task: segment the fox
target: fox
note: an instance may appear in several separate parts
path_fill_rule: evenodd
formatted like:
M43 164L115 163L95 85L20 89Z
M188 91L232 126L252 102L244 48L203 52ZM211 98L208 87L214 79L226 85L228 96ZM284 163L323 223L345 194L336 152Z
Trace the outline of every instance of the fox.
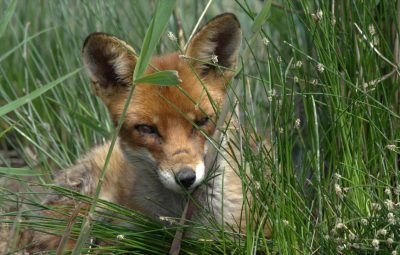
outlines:
M122 205L145 214L155 219L162 217L180 218L186 202L186 194L196 190L200 191L199 204L207 205L218 223L232 226L243 233L247 230L243 217L243 204L246 194L243 190L238 163L233 159L233 155L239 155L241 151L230 143L233 138L224 134L222 147L215 160L216 169L212 178L208 178L208 170L205 163L208 150L212 145L209 138L216 132L217 115L227 98L227 87L234 77L238 61L242 38L241 24L233 13L223 13L213 18L190 39L184 52L175 52L153 57L145 74L166 70L175 70L180 79L180 86L161 86L143 83L135 84L134 91L109 161L99 198L108 201ZM89 35L84 42L82 51L83 61L94 92L106 106L114 125L118 125L132 85L133 74L138 58L133 47L126 42L110 34L97 32ZM110 141L92 149L72 167L60 171L54 181L56 185L63 186L89 196L94 195L110 146ZM55 249L59 245L61 237L34 231L31 238L31 251L39 251ZM51 193L43 202L48 205L73 205L72 199ZM68 247L74 247L74 240L68 240ZM266 236L270 235L267 226L264 231ZM200 217L195 211L193 220Z

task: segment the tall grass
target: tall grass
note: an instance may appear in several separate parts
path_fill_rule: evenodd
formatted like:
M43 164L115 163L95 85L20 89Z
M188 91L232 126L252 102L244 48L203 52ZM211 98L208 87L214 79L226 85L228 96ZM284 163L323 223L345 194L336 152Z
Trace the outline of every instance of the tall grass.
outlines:
M399 178L400 126L399 40L400 26L400 1L345 1L299 0L273 1L269 10L265 7L268 1L212 1L201 23L222 12L229 11L238 15L244 34L243 49L250 45L244 54L241 69L233 83L240 87L235 113L240 117L238 139L242 144L243 158L237 159L244 168L244 161L250 168L253 178L249 182L242 171L244 188L251 192L256 205L243 216L249 223L254 217L262 221L250 225L247 236L233 235L229 228L197 226L212 241L184 238L182 246L182 254L248 253L253 254L257 251L268 254L395 254L400 252L400 182ZM45 192L52 190L89 202L94 200L49 184L57 170L70 166L94 145L110 139L114 131L104 106L90 91L87 78L82 70L81 49L83 39L90 33L96 31L108 32L126 40L139 52L156 6L156 1L15 1L0 2L0 40L0 175L1 231L6 232L0 238L8 242L0 248L11 254L17 250L16 238L20 229L31 228L63 235L68 221L41 217L37 212L44 209L40 202ZM166 227L138 213L105 201L99 201L97 205L103 209L93 213L110 221L95 221L87 235L109 243L99 246L87 240L81 252L95 252L164 254L169 250L176 227ZM179 38L188 38L209 1L177 1L176 8L166 27ZM156 49L156 54L178 50L178 45L169 40L165 33ZM272 229L272 239L265 239L259 231L264 220ZM77 216L70 235L77 238L83 218ZM123 225L107 223L113 220L128 222L140 228L137 232ZM266 137L272 148L262 144ZM257 153L250 147L255 141ZM184 34L179 37L180 27Z

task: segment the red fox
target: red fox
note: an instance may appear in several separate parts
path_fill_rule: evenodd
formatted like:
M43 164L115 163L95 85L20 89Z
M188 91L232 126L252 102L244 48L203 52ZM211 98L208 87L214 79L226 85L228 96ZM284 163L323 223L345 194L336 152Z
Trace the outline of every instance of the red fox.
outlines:
M124 121L120 131L118 141L113 151L100 195L102 199L123 205L156 218L165 217L180 217L185 203L185 194L197 188L201 190L200 202L211 206L215 219L219 222L245 231L246 227L243 217L243 196L242 183L238 173L238 167L229 153L223 152L217 157L217 174L211 179L206 179L205 156L210 145L207 139L215 133L216 113L225 101L226 95L226 87L233 77L242 37L240 24L234 14L226 13L214 18L198 31L190 41L184 53L184 59L177 52L153 58L146 72L151 73L157 70L176 70L181 80L180 86L159 86L148 84L137 84ZM132 47L116 37L103 33L93 33L85 40L82 53L84 62L96 95L100 97L107 107L114 123L118 123L132 83L132 75L137 59ZM62 171L55 180L56 184L90 195L94 194L109 148L109 143L95 148L71 168ZM60 237L35 232L33 236L33 244L36 250L45 250L57 247ZM69 204L68 200L52 195L46 200L46 204ZM224 144L228 152L229 138L225 138Z

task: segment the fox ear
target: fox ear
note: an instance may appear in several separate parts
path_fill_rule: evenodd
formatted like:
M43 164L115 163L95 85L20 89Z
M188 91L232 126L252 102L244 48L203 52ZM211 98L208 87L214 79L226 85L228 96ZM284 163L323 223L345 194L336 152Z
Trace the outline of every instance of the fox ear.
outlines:
M103 33L93 33L87 37L84 43L82 53L85 66L93 83L103 89L118 86L128 86L131 84L133 71L135 67L136 61L135 53L134 49L125 42L111 35Z
M241 44L242 34L239 22L234 14L226 13L215 17L197 32L193 38L189 43L185 54L192 59L191 63L196 69L201 76L206 76L212 72L215 74L221 74L217 67L213 65L213 63L231 69L235 69L237 62L239 49ZM232 76L233 72L223 72L224 75L230 73Z

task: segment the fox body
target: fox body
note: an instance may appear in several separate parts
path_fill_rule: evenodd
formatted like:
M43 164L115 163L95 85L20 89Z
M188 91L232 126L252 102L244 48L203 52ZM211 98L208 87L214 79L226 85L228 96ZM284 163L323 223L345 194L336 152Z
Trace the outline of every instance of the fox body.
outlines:
M236 152L226 148L217 156L216 163L217 169L212 178L206 179L205 158L209 144L207 137L212 136L216 128L217 111L225 101L227 85L233 77L242 36L239 22L233 14L223 14L214 18L200 30L189 43L183 59L177 52L153 58L146 72L149 74L158 70L175 70L181 80L180 86L159 86L148 84L136 84L118 140L112 154L100 194L100 198L140 211L155 218L167 216L180 218L186 201L184 194L196 188L200 189L199 202L208 208L218 222L245 230L244 222L240 223L243 207L243 194L241 180L238 175L238 167L232 157ZM137 59L134 50L125 42L113 36L102 33L93 33L86 39L83 49L83 59L95 92L107 106L112 120L116 124L121 116L132 82L132 75ZM61 172L54 182L59 185L67 187L88 195L94 194L109 148L107 143L92 150L74 166ZM39 233L34 235L34 242L42 249L57 246L58 238ZM64 199L52 195L46 199L46 204L58 204L69 203ZM225 135L223 144L227 148L230 141ZM211 58L218 59L218 66L212 65Z

